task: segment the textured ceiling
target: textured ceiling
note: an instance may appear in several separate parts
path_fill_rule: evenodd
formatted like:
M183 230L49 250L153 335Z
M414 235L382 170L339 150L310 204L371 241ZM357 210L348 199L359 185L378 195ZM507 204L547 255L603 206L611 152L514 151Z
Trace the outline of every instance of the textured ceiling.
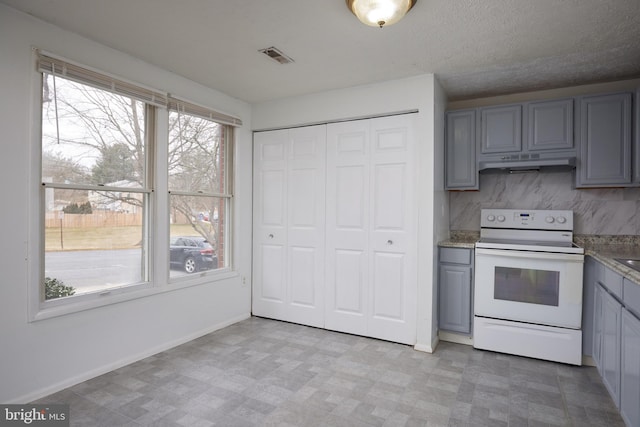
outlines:
M347 9L343 0L0 0L7 5L220 91L251 103L434 72L452 101L502 94L640 77L640 0L420 0L407 16L397 24L381 29L361 25ZM295 60L293 64L281 65L259 53L258 49L275 46Z

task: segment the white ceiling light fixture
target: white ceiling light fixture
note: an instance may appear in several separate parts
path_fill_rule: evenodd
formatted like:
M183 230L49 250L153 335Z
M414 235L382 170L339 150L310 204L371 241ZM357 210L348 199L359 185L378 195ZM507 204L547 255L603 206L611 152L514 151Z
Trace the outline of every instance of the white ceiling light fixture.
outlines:
M415 5L416 0L346 0L347 6L358 19L363 23L370 26L378 26L381 28L386 25L391 25L397 22L404 17L409 10Z

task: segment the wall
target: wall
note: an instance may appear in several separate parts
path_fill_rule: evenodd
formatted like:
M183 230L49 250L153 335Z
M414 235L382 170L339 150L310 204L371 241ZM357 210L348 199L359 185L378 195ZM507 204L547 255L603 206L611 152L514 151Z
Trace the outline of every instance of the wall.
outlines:
M0 309L0 402L27 402L184 342L250 316L251 229L245 225L251 224L251 111L247 104L169 73L133 58L0 5L0 119L2 154L0 158L0 179L3 183L3 208L0 212L0 284L2 291ZM32 141L37 140L38 124L34 123L32 105L37 89L33 83L35 75L32 50L34 46L106 72L164 90L186 99L239 116L246 124L237 133L236 156L235 241L234 251L237 273L228 278L48 319L30 322L28 314L28 283L40 261L30 242L38 237L37 198L39 183L32 177L38 165L29 159L37 159L37 147L31 149ZM159 271L167 271L161 260L157 260ZM158 212L158 222L168 219ZM246 286L242 284L242 275L248 278Z
M423 75L416 77L385 82L378 84L361 86L261 103L253 106L252 119L255 130L269 129L366 117L413 110L419 110L418 127L416 131L418 143L418 244L419 248L418 261L418 324L416 348L426 351L432 351L437 343L435 334L434 299L434 278L436 273L434 263L437 238L434 228L436 207L434 191L436 178L434 165L443 163L443 148L436 153L434 143L436 132L443 133L434 126L435 114L434 105L435 91L439 94L442 109L444 95L433 75Z
M448 192L444 189L445 185L445 117L444 117L447 99L444 91L436 80L435 88L434 107L434 151L435 151L433 168L434 180L434 222L433 226L434 230L434 242L442 241L449 237L450 221L450 200ZM433 309L431 314L432 318L431 324L433 328L431 332L433 337L437 337L438 320L437 305L438 297L437 286L433 286L432 293ZM432 280L434 284L438 282L438 271L434 268ZM438 263L438 254L434 251L433 256L434 266Z
M544 173L534 172L513 175L505 174L480 175L480 192L450 192L450 221L452 230L480 230L480 221L479 208L490 208L565 209L574 211L574 234L624 235L640 235L640 189L572 189L573 174L569 172L556 173L548 172Z
M605 188L599 189L572 189L575 178L571 172L533 172L520 174L480 174L480 192L450 192L450 222L452 230L463 230L480 231L480 208L568 209L574 211L574 222L575 234L624 235L640 235L640 189ZM633 91L640 86L640 78L616 82L581 86L464 101L453 102L448 105L447 110L471 108L515 102L576 96L619 91Z

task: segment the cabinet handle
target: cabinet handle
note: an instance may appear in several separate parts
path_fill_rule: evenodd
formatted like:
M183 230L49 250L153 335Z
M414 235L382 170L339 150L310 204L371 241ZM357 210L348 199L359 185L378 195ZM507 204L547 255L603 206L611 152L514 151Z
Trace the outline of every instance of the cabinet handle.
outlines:
M393 241L391 240L387 240L387 244L390 245L394 244L393 243Z
M272 238L273 240L274 236L273 234L269 234L268 236L271 240Z

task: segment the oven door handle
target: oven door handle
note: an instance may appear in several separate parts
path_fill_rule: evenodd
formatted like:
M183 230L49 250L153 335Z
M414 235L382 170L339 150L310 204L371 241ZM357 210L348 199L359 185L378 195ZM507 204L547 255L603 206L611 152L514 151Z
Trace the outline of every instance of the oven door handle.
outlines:
M584 254L576 254L554 253L529 251L507 250L496 249L476 248L475 251L476 257L484 255L505 257L508 258L533 259L583 263L584 261Z

